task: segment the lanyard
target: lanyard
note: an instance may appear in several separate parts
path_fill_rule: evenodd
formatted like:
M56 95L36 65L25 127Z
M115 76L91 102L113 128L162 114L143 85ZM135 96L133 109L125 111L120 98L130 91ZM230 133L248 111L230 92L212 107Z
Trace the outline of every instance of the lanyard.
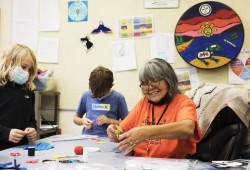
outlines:
M156 125L158 125L166 111L168 107L170 102L168 102L161 115ZM152 111L152 124L155 125L154 114L154 106L153 104Z

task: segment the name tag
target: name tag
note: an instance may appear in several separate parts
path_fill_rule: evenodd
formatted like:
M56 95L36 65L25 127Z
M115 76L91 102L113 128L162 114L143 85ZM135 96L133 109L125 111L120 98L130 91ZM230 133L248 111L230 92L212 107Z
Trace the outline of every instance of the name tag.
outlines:
M92 104L92 110L101 110L110 111L110 104Z

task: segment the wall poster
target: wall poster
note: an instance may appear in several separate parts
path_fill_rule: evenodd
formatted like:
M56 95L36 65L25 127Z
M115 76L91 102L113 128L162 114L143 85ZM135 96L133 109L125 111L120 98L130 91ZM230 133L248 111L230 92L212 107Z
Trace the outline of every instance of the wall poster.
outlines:
M88 21L88 0L83 0L81 1L69 1L68 4L68 22L79 22Z
M154 34L153 25L153 16L142 16L138 17L132 17L122 18L118 18L118 38L141 38L150 37Z
M233 59L228 66L228 83L231 84L243 84L247 81L250 80L250 49L242 49L237 58Z

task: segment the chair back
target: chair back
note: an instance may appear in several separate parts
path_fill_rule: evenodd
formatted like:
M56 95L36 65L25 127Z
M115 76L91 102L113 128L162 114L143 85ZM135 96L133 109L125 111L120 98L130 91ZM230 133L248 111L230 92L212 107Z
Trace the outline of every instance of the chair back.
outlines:
M198 159L203 161L222 160L229 160L240 159L241 155L241 152L247 132L247 128L234 111L230 107L226 107L220 111L216 116L211 125L209 135L202 139L197 145L197 150L196 154L187 156L187 158Z

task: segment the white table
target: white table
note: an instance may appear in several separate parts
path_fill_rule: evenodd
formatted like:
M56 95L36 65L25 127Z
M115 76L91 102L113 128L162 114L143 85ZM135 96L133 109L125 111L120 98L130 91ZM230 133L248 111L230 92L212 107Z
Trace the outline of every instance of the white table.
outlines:
M157 170L164 170L169 169L173 167L177 170L189 169L194 170L202 169L207 168L212 168L208 164L198 161L171 159L149 158L142 158L126 156L122 153L117 150L115 143L109 142L107 138L98 138L105 144L98 144L96 140L94 140L89 137L84 139L77 139L78 137L82 138L82 136L62 135L57 135L36 141L36 143L43 142L47 142L55 147L52 149L40 151L35 151L35 156L28 156L28 151L23 149L23 146L7 149L0 152L0 163L13 162L15 157L9 155L14 152L20 152L22 155L17 157L17 163L21 164L21 167L25 167L29 170L44 170L49 169L54 170L58 169L63 170L71 170L76 169L83 170L122 170L126 169L127 170L131 169L136 170L148 169ZM56 159L52 158L53 155L76 156L73 149L77 146L90 147L95 148L99 148L100 150L96 152L89 152L87 158L83 158L82 154L73 158L66 158ZM83 163L60 163L59 160L64 160L67 159L76 159L85 162ZM38 163L26 163L27 160L38 160ZM43 163L42 161L44 160L56 160Z

